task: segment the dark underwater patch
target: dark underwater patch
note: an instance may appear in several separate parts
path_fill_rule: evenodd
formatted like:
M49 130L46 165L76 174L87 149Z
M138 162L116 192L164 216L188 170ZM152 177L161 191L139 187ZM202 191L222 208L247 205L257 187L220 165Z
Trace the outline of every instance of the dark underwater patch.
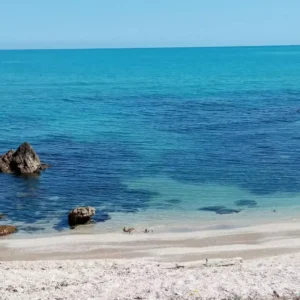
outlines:
M218 91L217 97L208 97L208 101L200 99L176 99L172 101L165 101L165 108L152 117L156 120L155 126L158 130L179 135L181 143L180 147L165 151L161 155L161 161L156 163L158 169L173 179L180 182L200 184L205 183L215 183L223 185L237 186L259 195L266 195L278 192L300 192L300 169L296 167L300 162L300 152L294 150L300 148L299 133L295 122L299 122L299 114L295 114L296 106L300 91L283 89L262 91L248 90L222 93ZM249 97L254 99L248 101Z
M164 172L173 179L180 182L200 184L205 183L215 183L223 185L238 186L251 192L258 195L266 195L274 193L278 191L285 192L300 192L300 183L298 179L300 176L300 169L296 167L300 164L300 152L294 150L300 148L300 140L296 138L299 133L283 126L279 126L275 125L272 127L262 125L256 129L250 124L246 126L242 125L232 124L226 129L221 125L208 133L204 128L195 132L190 132L190 135L183 139L186 149L175 149L171 151L167 151L162 154L161 159L164 165Z
M216 214L221 214L219 215L228 214L238 213L242 211L240 210L232 209L228 208L224 208L218 211L216 211Z
M174 204L180 204L181 202L181 200L179 199L170 199L165 201L167 202L165 203Z
M229 214L238 213L242 211L240 210L239 210L223 207L225 206L211 206L207 207L203 207L198 209L201 211L216 212L214 213L222 215L225 214Z
M198 209L202 211L215 212L221 210L225 208L224 206L210 206L208 207L203 207Z

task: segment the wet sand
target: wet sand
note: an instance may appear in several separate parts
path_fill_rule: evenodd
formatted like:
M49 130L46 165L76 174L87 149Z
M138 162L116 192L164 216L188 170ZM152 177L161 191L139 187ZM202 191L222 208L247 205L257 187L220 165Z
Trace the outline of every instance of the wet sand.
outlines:
M0 260L36 260L59 259L118 259L141 258L154 261L174 262L191 261L208 258L222 257L227 258L239 256L245 259L250 259L298 252L300 248L300 221L274 223L242 228L219 229L187 232L145 233L136 231L130 234L125 233L81 234L79 229L71 234L65 235L25 238L16 238L12 236L0 240Z

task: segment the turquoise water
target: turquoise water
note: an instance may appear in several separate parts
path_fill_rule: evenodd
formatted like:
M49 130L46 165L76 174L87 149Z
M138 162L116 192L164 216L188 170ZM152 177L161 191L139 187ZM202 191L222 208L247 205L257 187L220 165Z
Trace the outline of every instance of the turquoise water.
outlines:
M300 102L300 47L194 48L162 49L78 50L0 51L0 91L1 117L0 154L29 140L43 161L54 166L37 178L22 178L0 173L0 212L8 215L6 222L18 224L21 232L67 230L67 212L77 205L91 205L97 208L97 230L117 230L128 223L154 225L177 225L181 220L197 222L223 221L241 217L246 223L256 216L264 217L275 209L283 214L295 212L300 205L300 140ZM223 206L227 215L200 210L211 206ZM240 200L255 201L256 205L238 206Z

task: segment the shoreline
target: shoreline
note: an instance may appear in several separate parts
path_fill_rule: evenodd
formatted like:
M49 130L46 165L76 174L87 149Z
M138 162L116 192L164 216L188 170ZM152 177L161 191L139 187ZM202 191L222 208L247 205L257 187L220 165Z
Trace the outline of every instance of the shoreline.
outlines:
M64 300L77 298L107 300L151 299L182 300L186 299L203 300L223 299L230 300L267 300L276 298L282 300L299 300L300 295L299 291L300 281L299 271L300 265L300 221L270 223L244 227L183 232L146 233L138 232L130 234L120 233L87 234L78 232L73 234L21 239L8 237L0 240L0 275L3 279L0 283L0 290L4 299L50 299L59 299Z
M131 214L125 213L115 213L112 218L104 222L96 221L93 223L80 226L71 230L66 221L63 227L59 229L54 229L59 219L53 219L48 222L38 222L30 224L26 223L10 221L8 218L0 220L2 225L15 225L19 230L14 234L9 236L9 239L29 239L37 237L47 237L78 234L113 234L121 232L124 227L132 227L140 231L147 229L153 230L156 233L172 233L183 232L208 231L216 229L224 230L251 227L258 225L264 225L272 223L282 223L300 221L300 214L298 213L300 206L295 206L291 207L276 207L275 213L270 207L251 208L243 210L239 213L223 214L217 214L213 212L197 211L171 211L167 210L163 211L149 210Z
M261 224L253 226L219 229L220 228L193 231L152 233L134 232L130 234L122 233L107 233L87 234L78 230L68 234L45 236L35 236L24 238L9 236L0 240L0 261L25 260L70 259L124 259L141 258L153 261L180 262L185 261L194 261L209 258L224 258L241 257L245 259L249 259L300 252L300 221L296 221Z

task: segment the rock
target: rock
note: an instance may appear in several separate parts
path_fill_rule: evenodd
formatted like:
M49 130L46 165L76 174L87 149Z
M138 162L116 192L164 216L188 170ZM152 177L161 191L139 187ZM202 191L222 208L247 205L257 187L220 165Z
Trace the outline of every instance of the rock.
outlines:
M16 232L17 230L18 229L14 226L10 225L0 225L0 236L5 236Z
M124 227L123 230L123 232L128 233L132 233L130 232L135 231L135 229L133 228L128 228Z
M88 207L78 207L69 212L68 219L69 225L71 226L82 225L90 222L91 221L91 217L95 215L96 211L97 210L93 207L86 206Z
M6 217L6 215L1 213L0 214L0 220L3 219L7 218Z
M42 164L38 156L29 143L26 142L19 146L18 151L11 150L6 153L0 157L0 172L8 173L23 174L29 174L38 173L43 170L47 169L50 165Z
M12 159L12 157L15 152L14 150L9 150L7 153L1 156L0 157L0 172L7 173L12 173L10 166L10 163Z
M22 144L12 156L11 163L10 161L10 166L13 172L19 174L29 174L42 171L49 167L49 165L42 164L38 156L29 143L26 142Z

